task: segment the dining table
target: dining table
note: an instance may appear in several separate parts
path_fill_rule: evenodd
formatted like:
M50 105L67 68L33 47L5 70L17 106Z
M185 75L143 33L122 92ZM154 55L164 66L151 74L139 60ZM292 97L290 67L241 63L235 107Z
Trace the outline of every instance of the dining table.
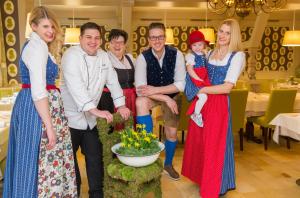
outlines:
M273 140L277 143L279 143L279 137L282 136L283 136L295 139L299 141L300 141L300 113L280 113L282 114L278 114L270 123L270 125L274 125L275 127L274 133L273 136ZM296 180L297 185L299 185L300 187L300 178Z
M0 162L1 168L4 167L5 159L6 159L8 143L9 131L9 125L11 113L10 111L0 111ZM0 169L0 179L2 179L3 175L2 169Z
M246 105L246 109L245 111L246 117L261 116L265 115L264 114L267 109L270 96L270 93L260 93L250 92L249 91ZM247 121L246 126L246 134L247 140L250 140L256 143L261 144L262 140L254 135L254 127L253 123ZM296 96L294 106L294 112L300 112L300 93L297 93Z

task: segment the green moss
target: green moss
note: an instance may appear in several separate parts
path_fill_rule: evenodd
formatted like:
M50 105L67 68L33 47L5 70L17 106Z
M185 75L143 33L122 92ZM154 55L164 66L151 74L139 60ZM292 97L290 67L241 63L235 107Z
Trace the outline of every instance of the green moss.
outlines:
M105 119L97 119L97 126L99 133L99 138L103 145L103 159L105 172L104 173L104 197L109 198L141 198L149 192L154 192L155 197L160 198L161 196L161 185L160 180L162 169L162 164L161 160L158 160L154 163L148 166L138 168L127 166L119 162L119 160L114 158L111 149L112 146L120 142L120 137L117 130L109 134L111 127L124 122L119 114L113 114L113 123L107 124ZM133 119L131 116L130 119L125 122L125 127L129 127L133 126Z

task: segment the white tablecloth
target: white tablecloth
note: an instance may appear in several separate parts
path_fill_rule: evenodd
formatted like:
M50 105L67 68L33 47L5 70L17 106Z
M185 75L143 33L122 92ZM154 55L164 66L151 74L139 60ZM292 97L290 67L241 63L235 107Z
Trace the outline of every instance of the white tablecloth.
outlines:
M277 143L279 143L279 136L287 136L295 139L300 140L300 113L284 113L277 115L270 123L271 125L275 125L276 126L275 129L273 136L273 140Z
M259 116L263 115L267 108L268 103L270 95L271 94L265 93L259 93L249 92L247 100L246 109L246 115L247 117L254 116ZM295 100L294 108L294 112L300 112L300 93L297 93Z
M7 153L7 149L9 133L9 125L11 113L10 111L0 111L0 124L1 122L0 131L0 160L1 162L4 158L5 159ZM0 179L1 179L3 175L0 169Z

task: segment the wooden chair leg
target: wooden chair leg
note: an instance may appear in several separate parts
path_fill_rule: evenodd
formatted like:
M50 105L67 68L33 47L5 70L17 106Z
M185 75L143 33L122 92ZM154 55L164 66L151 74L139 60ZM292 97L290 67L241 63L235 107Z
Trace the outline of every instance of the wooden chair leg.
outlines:
M267 150L268 148L268 144L267 146L268 142L268 135L267 137L268 128L262 127L262 129L264 140L264 149Z
M271 140L272 136L272 128L269 128L268 130L269 140Z
M290 149L291 148L290 143L290 138L288 137L286 137L286 144L288 149Z
M240 140L240 151L243 151L243 128L240 128L239 132Z
M184 144L185 135L185 131L183 129L182 131L182 144Z
M163 132L163 125L159 124L159 141L161 141L161 137Z

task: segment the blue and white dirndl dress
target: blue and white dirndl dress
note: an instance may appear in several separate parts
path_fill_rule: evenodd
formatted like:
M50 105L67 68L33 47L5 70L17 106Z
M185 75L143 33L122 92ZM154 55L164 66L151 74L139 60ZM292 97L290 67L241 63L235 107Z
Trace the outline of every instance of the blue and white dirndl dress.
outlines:
M71 138L65 115L59 90L54 88L55 80L58 74L58 67L48 55L46 70L46 79L48 94L50 114L53 126L56 131L57 142L55 148L49 150L45 149L48 141L44 125L35 107L30 87L30 81L29 70L21 58L19 63L20 75L23 86L16 99L13 109L11 118L9 140L6 168L5 172L3 198L24 198L47 197L77 197L77 193L75 177L74 160L72 148ZM28 43L28 41L24 46L23 51Z

